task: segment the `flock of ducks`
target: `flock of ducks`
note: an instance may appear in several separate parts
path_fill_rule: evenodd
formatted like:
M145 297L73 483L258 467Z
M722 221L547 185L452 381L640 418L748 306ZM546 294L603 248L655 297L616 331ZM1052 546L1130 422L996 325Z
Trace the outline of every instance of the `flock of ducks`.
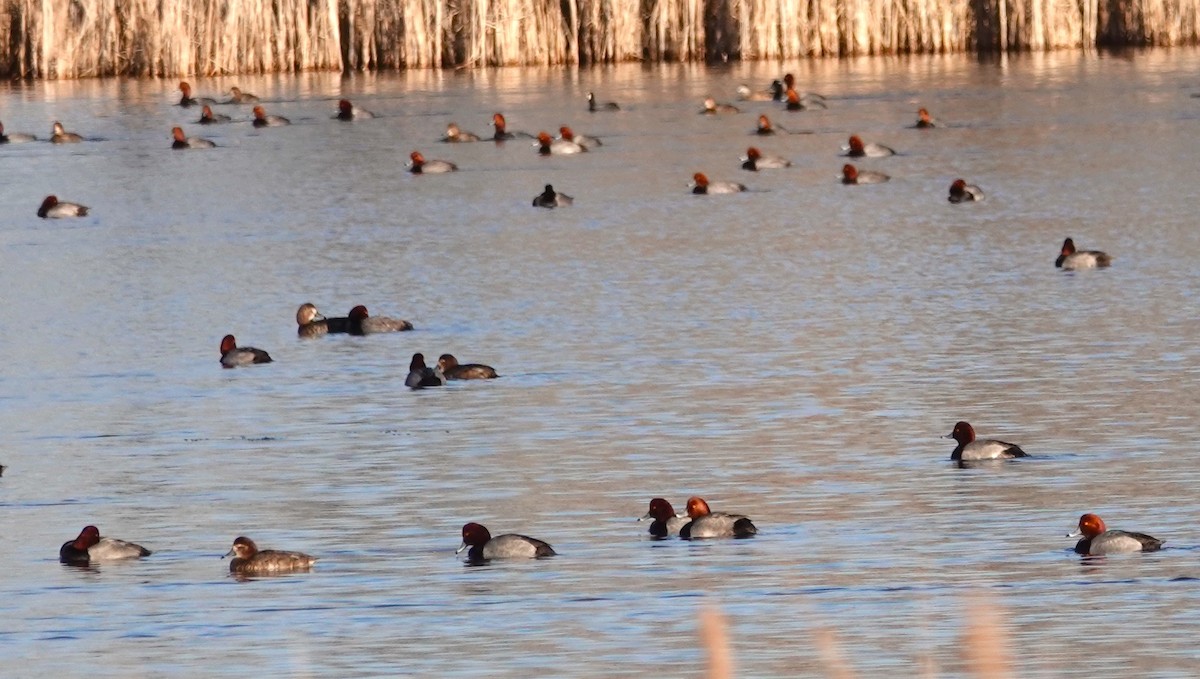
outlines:
M678 514L665 498L653 498L642 520L652 520L648 533L657 540L677 535L683 539L749 538L759 531L746 515L712 511L702 497L688 499L685 512ZM369 315L366 306L355 305L345 317L324 317L313 303L303 303L295 313L300 338L313 338L331 334L365 335L413 330L410 321ZM556 139L545 131L534 134L509 131L503 114L495 113L492 120L494 133L486 139L450 123L441 142L452 143L530 139L542 155L567 155L588 152L603 143L562 126ZM462 543L457 553L467 550L469 563L499 558L544 558L557 554L549 543L519 534L492 535L486 527L474 522L462 526ZM252 539L239 535L225 557L233 557L228 569L236 574L261 575L309 570L318 558L300 552L259 549ZM1141 533L1109 530L1099 516L1084 513L1071 537L1080 537L1074 551L1087 555L1158 550L1164 542ZM62 544L59 554L62 563L80 565L150 556L151 551L134 543L103 536L90 524L75 539ZM492 367L481 364L460 364L452 354L441 354L434 367L426 366L423 353L414 353L405 385L414 389L441 386L448 380L489 379L499 376ZM267 113L256 96L234 87L225 101L193 97L189 83L179 84L181 107L201 106L200 125L227 123L230 117L212 112L211 105L254 104L252 124L257 128L290 125L288 118ZM1019 446L999 440L977 439L973 426L959 421L948 436L958 442L950 459L961 463L1028 457ZM742 100L782 102L787 112L827 106L824 95L797 92L793 75L789 74L759 92L744 85L737 89ZM270 353L254 347L238 346L234 335L226 335L220 343L221 365L228 368L271 363ZM1055 265L1063 270L1110 266L1112 258L1104 252L1077 250L1071 238L1065 239ZM90 208L47 195L37 213L42 219L86 216ZM843 153L850 158L885 158L897 153L890 147L851 135ZM791 161L750 146L741 168L750 171L787 168ZM747 190L740 182L710 180L703 172L693 175L693 194L730 194ZM444 174L459 169L450 160L426 159L420 151L410 153L409 171L415 174ZM851 185L881 183L891 179L887 174L844 164L841 182ZM958 178L950 186L948 199L952 204L984 200L983 190ZM533 207L550 208L570 206L574 200L546 183L544 191L532 199ZM172 128L172 149L202 149L216 146L211 140L187 136L181 127ZM346 121L373 119L375 115L343 98L333 118ZM49 141L60 144L83 142L83 137L55 121ZM715 115L741 112L736 105L719 103L709 96L700 114ZM619 103L597 101L592 92L587 93L588 112L621 111ZM778 129L765 114L759 116L755 135L770 136ZM0 122L0 144L36 141L28 134L6 134ZM939 125L923 107L913 127L927 129Z

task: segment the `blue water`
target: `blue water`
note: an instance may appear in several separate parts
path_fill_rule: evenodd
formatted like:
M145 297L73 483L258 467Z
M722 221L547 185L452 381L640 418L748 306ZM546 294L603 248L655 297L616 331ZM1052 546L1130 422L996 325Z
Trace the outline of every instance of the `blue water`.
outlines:
M1178 50L1120 54L1051 53L983 63L962 56L741 65L725 69L675 66L389 74L342 79L326 74L193 80L197 95L217 96L236 83L294 125L255 131L247 107L216 107L236 122L203 129L177 102L176 82L112 80L6 85L0 115L7 131L46 135L55 119L90 141L0 147L0 297L3 301L0 447L0 642L5 676L414 676L696 677L705 668L697 617L709 606L725 614L737 676L833 676L817 637L830 630L845 661L863 676L976 676L961 643L972 605L998 606L1016 677L1193 676L1200 671L1195 383L1200 366L1194 183L1200 169L1200 51ZM637 518L657 495L681 508L691 494L753 518L761 533L751 541L650 542ZM437 144L449 121L485 136L497 110L514 130L573 129L603 138L604 147L579 157L538 158L529 142ZM357 304L416 324L411 334L298 340L292 316L308 300L335 316ZM550 541L558 558L469 568L453 555L466 521ZM829 99L829 110L787 114L771 103L745 103L737 116L698 116L706 93L727 102L742 81L762 86L785 70ZM1168 541L1161 553L1081 561L1064 536L1085 511ZM237 535L321 558L312 573L236 581L220 559ZM155 550L149 559L84 569L59 565L56 550L87 524ZM415 393L402 386L415 351L495 365L502 379ZM967 470L950 465L947 435L957 420L1024 447L1031 459ZM893 175L886 185L842 187L839 150L851 132L901 152L859 165ZM1064 237L1117 258L1109 270L1063 273L1052 264ZM217 346L227 332L274 355L272 365L222 371ZM691 196L686 186L694 171L750 185L742 196ZM47 193L92 207L85 219L41 221L34 212ZM455 175L411 177L403 168L411 150L458 163ZM738 169L748 145L791 158L793 168L752 174ZM547 181L577 200L569 209L535 210L529 203ZM984 188L984 203L950 206L946 188L958 176ZM213 151L170 151L171 126L218 143ZM346 125L330 118L343 95L380 118ZM759 112L797 133L764 140L750 134ZM622 102L621 113L587 114L587 91ZM908 130L922 105L946 124L939 130Z

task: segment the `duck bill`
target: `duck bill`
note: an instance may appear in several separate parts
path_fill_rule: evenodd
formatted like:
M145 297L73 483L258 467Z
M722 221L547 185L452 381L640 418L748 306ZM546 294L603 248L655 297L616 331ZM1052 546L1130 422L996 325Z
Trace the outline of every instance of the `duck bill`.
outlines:
M456 555L460 553L468 548L468 546L465 542L460 545L460 546L455 552Z
M649 512L636 520L639 522L652 519L654 518Z
M224 559L235 555L235 553L234 549L231 549L231 550L222 556L221 559Z
M1077 529L1065 535L1067 538L1071 538L1082 537L1083 534L1082 531Z

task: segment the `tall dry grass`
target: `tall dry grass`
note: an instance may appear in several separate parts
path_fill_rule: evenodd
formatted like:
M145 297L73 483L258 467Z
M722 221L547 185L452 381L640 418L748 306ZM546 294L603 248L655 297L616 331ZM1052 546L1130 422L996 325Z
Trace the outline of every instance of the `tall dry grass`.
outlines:
M11 77L70 78L106 75L171 76L310 70L354 70L594 63L638 60L667 61L762 59L980 50L1041 50L1102 45L1175 45L1200 41L1200 0L270 0L0 0L0 71Z

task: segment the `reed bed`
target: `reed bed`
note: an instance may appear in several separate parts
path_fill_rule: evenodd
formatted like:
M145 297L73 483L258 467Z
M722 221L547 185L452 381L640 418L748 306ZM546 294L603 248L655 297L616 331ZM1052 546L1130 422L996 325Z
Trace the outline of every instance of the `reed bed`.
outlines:
M1200 0L270 0L0 0L0 70L11 78L73 78L108 75L177 76L312 70L357 70L600 63L630 61L715 61L879 54L1076 48L1103 45L1176 45L1200 41Z

